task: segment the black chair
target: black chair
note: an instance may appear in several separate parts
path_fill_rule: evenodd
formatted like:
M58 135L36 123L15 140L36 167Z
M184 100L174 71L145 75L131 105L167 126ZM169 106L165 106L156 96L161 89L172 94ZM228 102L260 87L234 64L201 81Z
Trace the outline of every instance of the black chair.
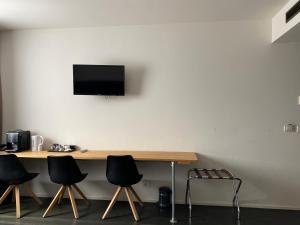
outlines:
M102 217L104 220L112 209L121 191L124 189L132 211L135 220L137 221L139 220L139 216L136 209L135 205L131 196L132 194L143 208L143 203L137 194L131 186L137 183L142 179L143 175L139 174L134 160L132 156L128 155L124 156L107 156L107 166L106 175L109 182L115 185L119 186L112 199L105 212Z
M77 207L74 196L73 187L87 204L89 206L90 204L88 200L81 190L80 190L76 184L84 179L88 174L82 174L73 157L71 156L47 156L48 164L48 169L50 178L52 182L62 185L42 217L46 217L49 212L57 203L59 204L66 190L67 190L71 203L75 219L79 218Z
M14 196L16 204L16 217L19 218L21 217L20 210L20 190L19 185L24 184L26 192L40 205L42 205L42 203L40 199L34 194L28 182L34 178L39 174L37 173L28 173L22 164L19 160L17 156L13 154L8 154L10 155L0 155L0 181L1 183L5 183L9 185L5 192L3 194L0 199L0 204L4 203L3 202L10 193L12 191L14 192Z

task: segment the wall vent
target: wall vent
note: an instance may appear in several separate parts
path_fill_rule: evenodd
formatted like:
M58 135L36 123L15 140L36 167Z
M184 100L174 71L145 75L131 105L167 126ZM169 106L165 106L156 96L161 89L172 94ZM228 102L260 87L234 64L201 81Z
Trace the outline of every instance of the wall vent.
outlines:
M300 13L300 0L294 5L294 6L287 11L286 16L286 23L287 23Z

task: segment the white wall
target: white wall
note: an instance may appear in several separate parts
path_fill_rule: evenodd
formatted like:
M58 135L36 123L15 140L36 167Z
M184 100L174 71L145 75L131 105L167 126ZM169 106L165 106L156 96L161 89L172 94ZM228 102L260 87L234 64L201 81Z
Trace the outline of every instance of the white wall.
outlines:
M74 144L90 149L176 150L181 151L197 151L199 155L199 164L194 166L228 168L245 181L241 192L241 203L245 206L288 208L300 208L300 199L296 197L300 188L300 179L297 178L300 170L300 135L282 133L282 125L287 122L298 122L300 117L300 108L297 104L297 97L300 93L300 44L271 44L271 21L198 23L185 24L66 29L9 31L1 34L1 68L4 102L4 131L20 128L27 129L44 136L51 142ZM97 96L73 96L72 91L72 65L77 63L96 64L124 64L126 68L126 96L107 99ZM115 189L105 181L105 162L80 162L82 169L90 173L88 179L80 184L89 197L109 199ZM146 201L157 201L157 187L169 181L169 165L161 163L139 163L140 170L144 175L147 186L142 183L136 187ZM231 182L220 186L218 182L198 182L193 185L194 202L206 204L231 204ZM41 196L51 195L58 187L49 183L46 161L24 160L27 167L34 171L42 171L41 175L34 183L34 189ZM183 202L186 171L190 166L178 167L178 189L177 202Z
M286 13L299 1L297 0L290 0L272 19L272 42L299 42L300 36L300 14L298 14L287 23L286 22Z

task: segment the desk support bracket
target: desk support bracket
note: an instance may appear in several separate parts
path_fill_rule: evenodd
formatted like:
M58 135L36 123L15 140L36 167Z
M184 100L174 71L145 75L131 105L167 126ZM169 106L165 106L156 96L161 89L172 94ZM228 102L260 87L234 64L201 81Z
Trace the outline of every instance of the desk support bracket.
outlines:
M175 161L172 161L171 164L171 170L172 174L171 172L172 189L172 216L170 222L171 223L177 223L177 221L175 217L175 198L176 194L175 190L176 192L175 183Z

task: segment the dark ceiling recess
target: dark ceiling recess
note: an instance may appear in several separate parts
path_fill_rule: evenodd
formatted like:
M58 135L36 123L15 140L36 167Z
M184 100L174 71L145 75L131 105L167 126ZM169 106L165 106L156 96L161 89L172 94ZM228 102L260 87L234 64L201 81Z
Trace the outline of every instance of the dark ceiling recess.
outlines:
M300 0L288 11L287 10L286 17L286 23L287 23L296 16L300 13Z

